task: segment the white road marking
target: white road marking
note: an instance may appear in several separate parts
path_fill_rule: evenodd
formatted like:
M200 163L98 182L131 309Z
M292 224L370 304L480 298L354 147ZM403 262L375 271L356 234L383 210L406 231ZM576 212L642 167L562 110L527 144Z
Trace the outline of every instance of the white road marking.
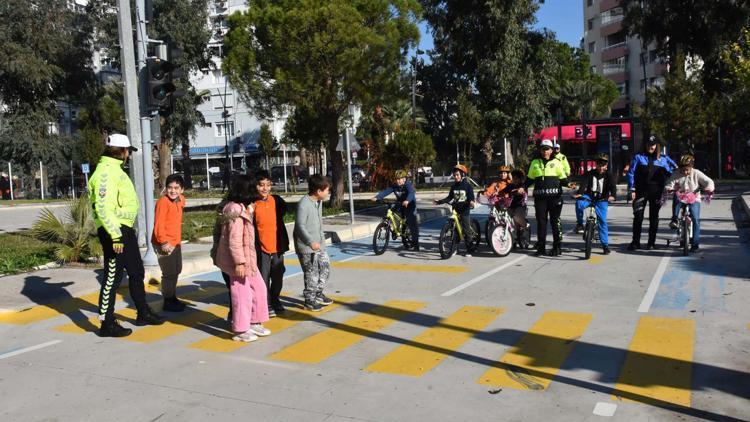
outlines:
M647 290L638 309L638 313L647 313L650 309L663 277L670 259L670 254L668 253L663 256Z
M613 403L601 402L597 402L593 411L593 414L599 416L610 417L614 416L615 412L617 408L617 405Z
M51 346L62 342L62 340L54 340L45 343L20 349L5 353L0 356L0 360L20 355L28 352L37 350Z
M451 296L456 293L481 281L515 264L528 257L530 255L523 255L494 269L472 279L454 288L443 293L442 294L443 297Z

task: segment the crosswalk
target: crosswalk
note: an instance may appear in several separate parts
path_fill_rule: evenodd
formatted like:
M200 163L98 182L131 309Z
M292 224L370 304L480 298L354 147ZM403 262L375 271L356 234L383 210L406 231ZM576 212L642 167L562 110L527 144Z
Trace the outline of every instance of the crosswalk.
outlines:
M273 342L275 349L264 357L269 360L304 365L320 364L363 343L384 338L394 345L378 349L360 369L366 372L408 377L422 377L459 355L468 342L484 333L491 324L509 312L505 308L482 306L463 306L445 310L445 317L432 316L423 311L430 303L407 300L390 300L379 303L361 303L357 297L335 297L335 303L317 314L291 305L286 314L269 321L266 326L275 334L262 342ZM691 402L691 383L696 324L690 319L641 316L635 327L613 391L613 398L644 402L667 403L689 407ZM541 392L548 389L580 343L585 341L586 332L594 318L592 314L549 310L544 313L520 335L514 344L482 343L497 352L494 364L485 364L474 378L476 384L500 388ZM180 347L208 353L239 353L245 348L253 350L254 343L232 342L227 322L226 289L222 286L194 288L181 296L195 305L160 326L136 327L132 335L114 341L149 344L170 339ZM99 324L94 317L85 317L95 313L96 295L87 295L51 305L40 305L23 311L0 314L0 325L27 325L50 319L53 330L71 335L79 335L97 330ZM407 338L384 334L393 323L414 323L417 319L423 330ZM132 308L127 307L116 310L119 319L133 321L137 315ZM311 323L312 330L290 330L295 326ZM72 319L59 324L54 323L65 316ZM276 336L286 331L290 332L288 336Z

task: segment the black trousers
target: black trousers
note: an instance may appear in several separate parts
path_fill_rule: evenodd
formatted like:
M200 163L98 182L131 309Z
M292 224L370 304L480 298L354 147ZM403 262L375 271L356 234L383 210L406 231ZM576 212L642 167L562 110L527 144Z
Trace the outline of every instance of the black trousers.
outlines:
M279 299L283 284L283 277L285 272L284 257L284 253L277 253L269 254L259 250L257 255L258 261L258 266L261 276L265 282L268 294L268 305L271 306L279 303Z
M112 239L104 228L99 228L97 234L103 249L104 263L104 271L99 300L99 320L108 322L113 320L116 297L116 292L122 280L123 271L127 272L129 280L129 291L138 313L143 315L148 309L145 296L144 279L144 267L140 253L136 234L133 228L121 226L122 237L121 241L124 246L123 252L119 254L114 253Z
M538 240L537 249L545 248L547 235L547 225L548 221L552 224L553 240L555 245L559 245L562 240L562 234L559 222L562 209L562 199L559 195L554 197L534 197L535 214L537 223L537 238Z
M649 215L648 244L655 244L659 221L659 213L661 206L661 192L652 192L640 197L637 193L633 205L633 214L634 216L632 229L633 233L632 241L635 243L640 243L642 227L646 206L648 205Z
M412 209L409 207L405 208L400 205L396 210L406 221L408 227L411 232L411 236L414 243L414 245L419 245L419 230L418 217L416 207Z

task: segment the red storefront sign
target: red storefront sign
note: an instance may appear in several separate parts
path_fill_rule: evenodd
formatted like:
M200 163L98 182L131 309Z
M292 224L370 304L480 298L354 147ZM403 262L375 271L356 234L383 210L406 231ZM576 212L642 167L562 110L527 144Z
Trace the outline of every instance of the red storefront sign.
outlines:
M580 143L584 142L597 143L596 136L597 128L602 127L610 128L614 126L620 126L621 140L628 140L632 138L632 124L629 122L618 122L614 123L595 123L586 125L586 137L583 136L583 125L561 125L561 131L560 142L567 142ZM533 140L552 139L558 138L558 126L551 126L543 129L532 137Z

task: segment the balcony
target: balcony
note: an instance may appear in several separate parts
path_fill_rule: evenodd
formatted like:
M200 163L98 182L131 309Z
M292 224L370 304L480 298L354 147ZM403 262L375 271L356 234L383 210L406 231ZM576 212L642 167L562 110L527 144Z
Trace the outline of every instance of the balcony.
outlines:
M229 14L229 4L228 0L217 0L212 3L209 10L212 17L217 16L225 15Z
M604 62L622 57L628 57L628 47L626 42L621 43L606 47L602 50L601 54L601 58L602 62Z
M600 28L600 36L604 38L611 35L619 32L624 29L623 22L623 18L606 25L602 24Z
M603 12L607 11L616 7L620 6L620 0L602 0L600 4L600 13Z

